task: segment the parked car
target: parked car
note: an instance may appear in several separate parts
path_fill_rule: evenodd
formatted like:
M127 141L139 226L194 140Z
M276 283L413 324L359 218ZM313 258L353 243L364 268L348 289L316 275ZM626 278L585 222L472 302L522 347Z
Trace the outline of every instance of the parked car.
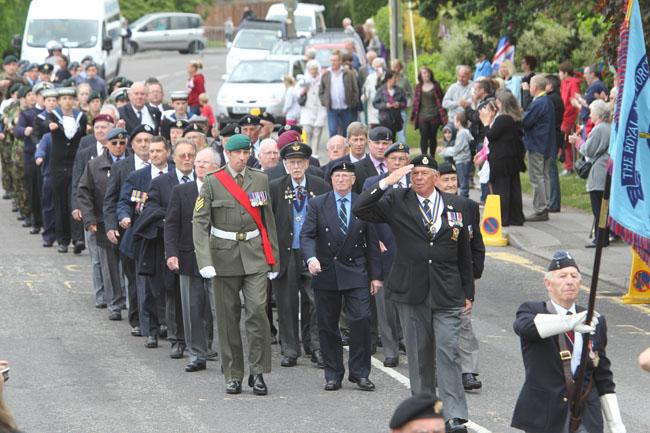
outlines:
M326 28L324 16L325 7L322 5L306 3L297 3L294 15L297 36L309 37L316 33L324 32ZM275 3L270 6L267 12L266 19L271 20L286 21L287 17L287 11L284 3Z
M348 52L345 48L345 41L351 39L354 43L355 51L362 66L366 64L366 53L364 45L361 39L356 33L352 34L346 33L341 30L329 30L326 32L317 34L311 37L306 43L305 50L314 49L316 52L316 58L323 68L329 68L331 53L336 50L343 52Z
M223 123L228 121L237 120L255 108L272 113L278 122L282 122L284 117L282 112L284 101L285 88L283 82L283 76L290 75L299 80L305 72L302 63L302 56L295 56L290 58L270 56L266 59L260 60L244 60L239 63L228 76L218 92L216 110L215 114L218 120Z
M144 15L130 25L132 33L130 40L130 49L132 53L147 50L177 50L182 54L195 53L204 49L207 45L207 39L204 31L202 18L197 14L172 12L174 13L156 13Z
M268 23L274 23L282 27L272 26L261 27L259 23L255 23L254 27L249 27L252 23L247 23L247 19L245 28L241 26L235 37L226 57L226 73L230 74L239 63L244 60L260 60L266 58L275 44L282 39L283 35L282 29L285 23L273 21Z
M296 38L298 39L283 40L276 42L272 48L270 54L273 55L287 55L300 56L304 54L308 39L304 38Z

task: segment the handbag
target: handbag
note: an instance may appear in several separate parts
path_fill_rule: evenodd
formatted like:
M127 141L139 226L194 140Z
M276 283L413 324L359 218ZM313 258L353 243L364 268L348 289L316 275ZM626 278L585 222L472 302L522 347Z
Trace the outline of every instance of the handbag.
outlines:
M301 106L305 106L307 99L307 94L306 92L302 94L298 97L298 104Z
M574 162L574 169L576 173L579 177L583 179L587 179L593 164L589 161L583 156Z

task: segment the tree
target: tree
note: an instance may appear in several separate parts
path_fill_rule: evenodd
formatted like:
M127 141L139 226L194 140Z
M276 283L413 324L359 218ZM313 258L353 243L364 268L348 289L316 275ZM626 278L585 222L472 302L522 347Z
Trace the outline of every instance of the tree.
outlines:
M0 8L3 17L2 22L2 26L0 26L0 48L3 54L11 50L13 52L11 44L12 38L16 35L22 36L29 6L29 2L24 1L6 0L0 0Z
M120 0L120 6L122 15L126 17L131 22L144 15L149 13L160 12L196 12L198 6L201 4L210 3L202 0Z

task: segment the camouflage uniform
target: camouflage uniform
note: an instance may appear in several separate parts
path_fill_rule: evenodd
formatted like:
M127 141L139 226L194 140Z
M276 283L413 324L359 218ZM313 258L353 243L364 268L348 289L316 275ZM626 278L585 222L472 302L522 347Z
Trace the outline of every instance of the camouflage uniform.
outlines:
M25 143L14 136L14 128L18 120L20 113L20 107L18 101L7 107L4 113L5 133L5 145L9 146L10 162L10 168L9 172L12 191L12 195L19 212L23 216L27 216L31 215L27 193L24 187L23 176L24 178L24 161L23 152Z

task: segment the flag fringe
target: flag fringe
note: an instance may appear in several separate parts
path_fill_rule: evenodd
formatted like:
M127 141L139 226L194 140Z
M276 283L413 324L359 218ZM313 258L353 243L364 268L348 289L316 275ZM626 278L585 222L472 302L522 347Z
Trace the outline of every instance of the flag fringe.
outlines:
M611 231L622 238L626 243L630 245L644 262L650 265L650 238L643 236L628 229L619 223L611 217L608 218L609 226Z

